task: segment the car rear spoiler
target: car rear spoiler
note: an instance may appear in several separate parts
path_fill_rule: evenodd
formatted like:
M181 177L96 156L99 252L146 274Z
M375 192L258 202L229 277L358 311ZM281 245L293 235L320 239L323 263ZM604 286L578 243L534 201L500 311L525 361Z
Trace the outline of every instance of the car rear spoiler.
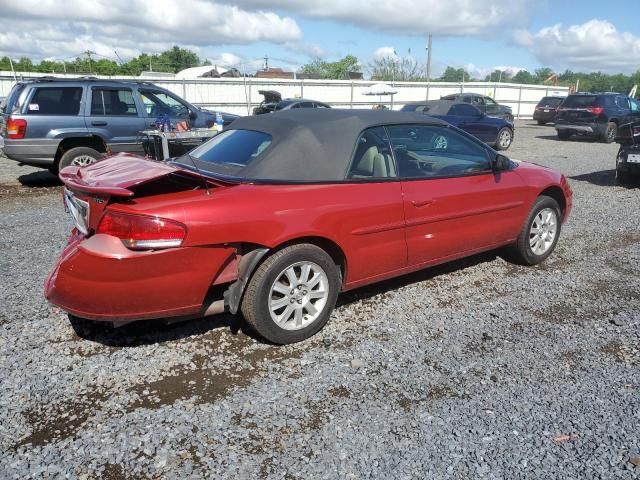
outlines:
M178 171L175 167L159 162L128 154L121 154L110 158L108 162L98 162L87 167L69 166L60 171L59 178L69 189L92 194L105 195L123 197L132 197L134 193L131 188L151 181Z

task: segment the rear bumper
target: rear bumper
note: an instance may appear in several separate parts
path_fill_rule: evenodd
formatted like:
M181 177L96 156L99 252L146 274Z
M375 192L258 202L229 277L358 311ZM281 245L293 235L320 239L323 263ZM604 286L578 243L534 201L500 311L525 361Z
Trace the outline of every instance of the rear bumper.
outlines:
M535 120L543 121L547 122L551 122L555 120L556 114L554 111L547 112L539 111L534 111L533 118Z
M47 168L54 164L55 155L60 141L55 139L23 139L19 140L9 139L4 139L4 145L2 149L4 153L8 158L25 164Z
M618 160L616 166L616 170L624 172L633 175L640 175L640 163L632 162L628 162L628 154L631 153L631 154L640 155L640 149L636 150L632 150L624 153Z
M227 247L188 247L146 252L128 250L118 238L99 234L86 239L78 233L74 233L59 257L58 261L45 283L45 296L49 302L72 314L86 319L106 321L127 321L197 315L204 312L207 293L222 269L234 255L235 250Z
M605 127L597 123L571 123L565 122L561 120L556 120L555 127L557 131L568 132L573 134L590 135L601 135L603 132Z

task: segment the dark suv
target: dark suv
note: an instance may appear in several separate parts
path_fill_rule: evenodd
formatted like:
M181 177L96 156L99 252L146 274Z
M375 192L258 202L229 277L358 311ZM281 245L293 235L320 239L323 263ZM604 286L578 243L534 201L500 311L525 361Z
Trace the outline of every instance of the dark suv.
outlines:
M69 165L86 165L94 162L106 154L124 152L143 154L143 146L139 132L153 127L160 116L174 121L185 119L194 127L208 128L215 123L217 113L198 108L169 91L147 82L106 80L81 78L75 79L46 78L16 83L7 98L1 113L0 135L4 138L4 154L9 158L25 164L46 168L55 171ZM224 125L231 123L237 116L223 112Z
M546 123L554 121L557 113L557 110L566 97L550 96L545 96L539 101L534 110L533 119L537 121L538 125L545 125Z
M633 113L640 112L640 102L623 94L615 93L576 93L568 96L558 109L555 121L555 126L559 139L567 139L572 135L584 135L596 138L606 143L613 142L617 134L618 126L629 122Z
M499 104L490 97L483 95L472 93L459 93L441 97L442 100L454 100L459 102L468 103L479 109L480 111L488 116L501 118L509 122L513 123L514 119L511 107Z

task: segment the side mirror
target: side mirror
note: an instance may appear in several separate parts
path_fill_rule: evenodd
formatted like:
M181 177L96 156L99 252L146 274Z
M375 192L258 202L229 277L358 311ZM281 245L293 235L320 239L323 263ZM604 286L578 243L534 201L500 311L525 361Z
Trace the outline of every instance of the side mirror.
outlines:
M189 110L189 119L191 120L195 120L197 117L197 113L190 109Z
M501 154L496 154L496 155L492 163L492 166L493 170L497 171L501 171L506 170L510 168L511 162L508 157L505 156Z

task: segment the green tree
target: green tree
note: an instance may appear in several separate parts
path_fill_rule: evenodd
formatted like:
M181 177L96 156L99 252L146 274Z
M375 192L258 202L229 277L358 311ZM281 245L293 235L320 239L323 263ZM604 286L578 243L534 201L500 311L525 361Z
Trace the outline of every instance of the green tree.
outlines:
M521 70L515 74L511 80L515 83L524 84L532 84L536 83L536 77L526 70Z
M417 81L424 80L423 71L421 64L411 57L404 57L400 58L394 57L384 57L386 58L375 59L369 63L368 68L372 80L385 81Z
M485 77L485 81L492 82L508 82L512 79L510 71L496 69Z
M187 68L195 67L200 65L200 60L197 54L191 50L179 48L178 46L173 46L171 49L161 53L158 57L159 63L162 65L167 65L173 73L176 73Z
M440 77L439 80L446 82L454 82L471 81L471 75L463 68L458 68L458 69L451 67L447 67L443 73Z
M334 62L327 62L318 57L314 59L300 68L299 73L312 76L316 76L323 79L347 79L349 72L360 72L361 70L358 59L352 55L348 55L343 58Z

